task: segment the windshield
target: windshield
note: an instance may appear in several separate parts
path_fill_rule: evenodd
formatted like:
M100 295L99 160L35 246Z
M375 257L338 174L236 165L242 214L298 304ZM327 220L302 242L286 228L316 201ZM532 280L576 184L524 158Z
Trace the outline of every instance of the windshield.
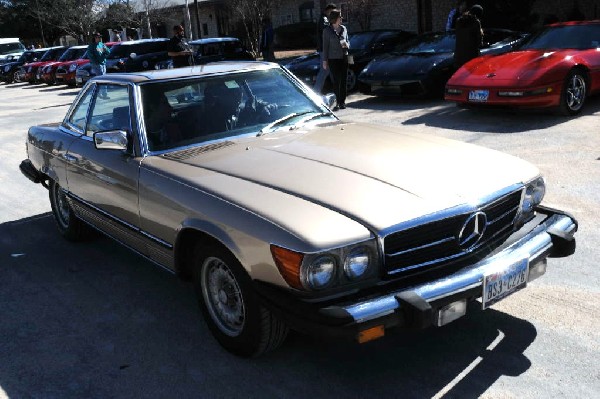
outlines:
M4 55L9 54L21 52L25 50L25 47L19 42L16 42L12 43L6 43L0 44L0 54Z
M49 49L43 56L40 61L50 61L55 60L67 50L64 48L57 48L55 49Z
M151 83L141 85L144 122L150 151L161 151L221 139L228 139L247 134L257 134L264 128L268 126L275 130L284 127L289 128L308 115L313 114L318 118L328 110L322 105L314 102L280 69L269 69L193 79Z
M373 32L366 32L362 33L352 34L349 39L350 41L350 48L356 50L363 50L368 48L378 33Z
M587 25L555 26L545 28L528 39L521 48L522 50L531 49L585 49L600 48L600 24L591 24Z
M79 59L86 52L86 48L71 48L67 50L63 54L58 60L63 62L65 61L69 61Z
M454 52L455 44L455 35L452 33L433 33L419 36L405 44L402 44L396 47L395 52L399 52L411 54L424 53L437 53Z

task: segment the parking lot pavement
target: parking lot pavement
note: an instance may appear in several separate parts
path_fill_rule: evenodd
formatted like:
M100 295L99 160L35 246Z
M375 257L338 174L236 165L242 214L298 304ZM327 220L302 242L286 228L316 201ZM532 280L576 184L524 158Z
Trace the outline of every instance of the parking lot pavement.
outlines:
M577 254L565 259L550 259L547 275L485 312L472 305L466 317L439 329L393 334L363 346L293 334L280 350L261 359L243 360L224 352L212 338L197 309L192 288L101 235L78 245L59 238L49 211L47 191L30 183L18 171L18 163L26 156L24 142L29 125L60 121L78 90L19 84L0 87L0 178L2 189L0 200L0 311L0 397L104 398L109 397L245 397L249 398L410 397L494 398L595 397L600 390L600 371L596 363L600 355L600 272L597 268L600 214L600 137L599 132L600 98L592 99L581 117L568 119L543 113L463 110L441 101L381 99L354 94L348 100L349 107L338 114L344 120L397 126L408 132L452 138L508 152L537 164L548 180L547 202L572 212L580 220Z

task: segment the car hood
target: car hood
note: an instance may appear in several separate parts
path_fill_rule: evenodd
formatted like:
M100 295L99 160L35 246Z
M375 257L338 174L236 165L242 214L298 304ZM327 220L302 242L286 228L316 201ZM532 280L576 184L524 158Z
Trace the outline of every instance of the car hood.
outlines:
M210 188L226 199L264 215L286 204L267 203L260 198L249 198L231 179L260 186L265 193L274 190L295 196L333 210L354 220L375 231L442 210L465 204L478 204L484 197L515 184L527 181L538 175L538 170L527 162L502 153L468 144L436 137L401 132L388 127L349 123L341 123L330 126L314 128L306 131L278 132L256 138L244 139L232 145L181 159L164 156L154 165L160 167L162 173L184 181L188 185L203 186L201 168L221 175L227 184L215 185L213 180Z
M450 83L469 82L474 82L489 83L491 79L505 84L516 85L528 84L547 73L548 70L569 59L573 52L569 50L551 51L553 50L525 50L511 52L495 56L485 57L471 61L460 70L457 73Z
M392 53L377 58L368 65L368 70L362 74L363 77L375 79L391 77L392 78L410 78L423 75L428 73L433 69L439 67L443 67L451 63L453 58L453 53L426 53L412 54Z

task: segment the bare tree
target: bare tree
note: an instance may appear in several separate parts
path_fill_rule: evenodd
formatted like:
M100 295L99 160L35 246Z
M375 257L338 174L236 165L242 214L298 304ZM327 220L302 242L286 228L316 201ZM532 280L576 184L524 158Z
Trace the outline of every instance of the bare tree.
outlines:
M260 40L262 36L263 24L263 20L266 18L270 18L272 10L281 4L281 0L232 0L231 3L233 10L240 18L246 32L248 43L251 51L256 55L260 52Z
M348 5L350 14L352 19L356 20L362 30L371 30L371 22L373 11L375 7L377 0L347 0Z
M138 13L140 26L144 26L144 37L152 38L152 31L151 29L152 23L164 22L172 17L173 9L173 5L171 0L137 0L135 9L141 12Z

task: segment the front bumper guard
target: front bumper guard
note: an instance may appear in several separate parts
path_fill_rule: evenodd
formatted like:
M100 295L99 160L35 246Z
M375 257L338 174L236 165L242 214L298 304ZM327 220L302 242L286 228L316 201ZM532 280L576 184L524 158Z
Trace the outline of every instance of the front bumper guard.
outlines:
M408 290L402 289L383 296L367 300L342 307L345 313L351 316L354 323L364 323L368 321L381 318L398 311L402 306L403 301L398 300L405 291L411 291L428 303L432 303L450 297L454 297L462 293L482 287L484 275L496 267L499 263L516 262L522 259L528 259L531 266L551 256L556 257L570 255L574 250L574 241L573 236L577 229L577 223L572 217L562 214L554 214L523 237L508 247L496 254L445 278L415 286Z

